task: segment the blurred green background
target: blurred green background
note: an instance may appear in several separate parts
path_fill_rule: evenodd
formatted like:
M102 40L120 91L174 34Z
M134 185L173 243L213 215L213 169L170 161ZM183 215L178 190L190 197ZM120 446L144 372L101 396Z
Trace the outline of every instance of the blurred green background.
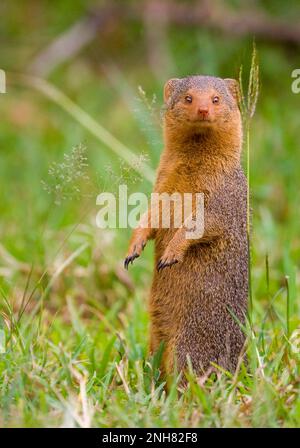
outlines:
M183 417L173 403L155 404L150 412L147 394L133 405L124 381L135 389L140 374L132 368L139 362L144 366L147 353L147 298L151 277L153 247L149 243L144 255L127 274L121 267L131 230L123 229L101 231L95 227L96 195L102 191L116 191L121 179L129 179L130 191L151 192L151 185L137 169L127 168L115 140L108 144L90 133L80 120L87 114L155 171L163 147L161 127L162 88L167 79L193 74L204 74L237 78L242 64L246 82L254 37L258 51L260 70L260 95L250 134L251 172L250 179L253 216L253 254L252 283L254 307L254 323L259 329L264 318L268 320L269 330L265 329L268 342L291 335L299 325L299 163L299 116L300 96L291 92L292 70L300 67L299 2L263 1L240 2L172 1L41 1L26 1L2 1L0 7L1 69L5 70L7 78L7 94L0 94L0 180L1 186L0 219L0 276L2 301L0 322L1 424L6 425L84 425L84 414L76 419L66 404L78 403L80 379L84 378L94 411L88 421L89 425L224 425L220 410L203 410L195 417L192 403ZM280 403L272 415L267 414L260 401L257 410L237 418L235 413L227 425L296 425L300 414L300 403L294 398L287 404ZM78 121L65 110L61 98L55 103L50 97L52 84L81 108ZM81 174L74 179L70 173L81 155L71 150L80 144L86 147L84 166L80 166ZM69 175L69 197L56 201L52 194L57 185L63 188ZM40 77L48 82L43 93L38 89ZM124 382L114 366L117 362L123 369ZM296 382L291 391L293 397L300 384ZM65 173L65 178L56 178L54 173ZM271 361L277 349L272 346Z

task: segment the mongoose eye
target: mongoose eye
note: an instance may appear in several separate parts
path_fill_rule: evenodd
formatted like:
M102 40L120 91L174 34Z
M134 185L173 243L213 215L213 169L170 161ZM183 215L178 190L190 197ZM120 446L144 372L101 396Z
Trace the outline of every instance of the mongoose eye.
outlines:
M218 96L214 96L212 100L213 104L218 104L220 99L219 98Z
M188 103L192 103L192 96L191 95L187 95L186 97L185 95L185 101Z

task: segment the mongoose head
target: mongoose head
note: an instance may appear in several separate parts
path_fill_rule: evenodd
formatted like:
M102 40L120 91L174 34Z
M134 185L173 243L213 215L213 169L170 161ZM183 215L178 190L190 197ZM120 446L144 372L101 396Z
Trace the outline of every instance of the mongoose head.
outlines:
M233 79L224 79L208 76L191 76L181 79L171 79L166 83L164 88L165 114L165 125L168 129L172 129L179 133L181 132L187 135L200 134L215 131L223 131L230 130L233 126L240 129L241 123L241 117L239 109L238 98L239 90L237 81Z

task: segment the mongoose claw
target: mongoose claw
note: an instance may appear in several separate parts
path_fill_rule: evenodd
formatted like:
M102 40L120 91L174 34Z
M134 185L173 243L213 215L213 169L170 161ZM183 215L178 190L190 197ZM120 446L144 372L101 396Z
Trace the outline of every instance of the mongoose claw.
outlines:
M178 260L176 259L171 260L171 261L160 259L157 265L157 270L158 272L168 266L170 267L175 264L178 263Z
M140 256L139 254L135 252L131 255L127 256L124 261L124 268L128 270L129 263L131 263L132 264L134 260Z
M144 240L137 244L136 244L130 247L132 247L129 251L129 256L128 254L124 261L124 268L128 270L129 263L131 263L132 264L135 259L139 257L141 253L144 249L146 245L146 241Z

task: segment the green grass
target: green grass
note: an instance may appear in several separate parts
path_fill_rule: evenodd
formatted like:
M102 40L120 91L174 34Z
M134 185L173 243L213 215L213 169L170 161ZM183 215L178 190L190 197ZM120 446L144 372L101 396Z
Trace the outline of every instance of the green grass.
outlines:
M250 426L298 426L300 414L299 381L299 341L295 341L294 323L290 320L290 338L284 313L285 305L281 310L275 305L276 301L286 303L286 294L284 290L275 298L270 298L270 308L257 307L253 334L249 332L248 350L249 358L248 371L243 364L234 377L224 373L218 378L212 378L202 386L190 372L188 389L179 395L175 383L168 395L164 392L157 368L158 360L147 357L147 320L145 292L148 276L141 282L146 284L130 295L117 279L114 271L98 260L80 268L76 265L59 281L65 284L65 297L60 297L60 304L35 301L18 322L18 313L12 314L8 305L4 307L1 322L1 405L2 409L1 426L55 426L59 425L76 426L198 426L205 427ZM94 292L97 280L102 284L101 293ZM55 283L54 290L64 288Z
M100 60L107 69L99 74L99 41L92 44L84 53L51 74L49 81L81 108L84 115L74 116L31 86L11 81L6 95L0 95L0 159L1 213L0 236L0 426L91 426L226 427L230 426L293 427L300 425L300 342L299 263L300 259L298 169L300 161L298 146L299 97L291 92L291 70L297 67L297 52L257 41L261 76L261 90L256 113L251 124L250 170L251 202L253 214L252 249L252 328L247 327L249 364L247 370L243 363L233 378L226 371L200 385L190 371L187 390L179 392L175 381L167 395L158 369L159 359L148 356L148 327L147 298L151 280L153 247L149 243L143 255L127 273L121 268L130 232L125 229L103 231L95 227L96 195L103 190L116 191L120 177L130 177L130 191L151 192L151 182L135 173L141 153L148 155L146 172L151 174L157 165L162 146L159 122L163 79L158 83L146 63L144 43L137 24L130 31L121 54L115 42L104 42ZM178 30L171 28L169 32L169 48L177 73L166 73L165 78L194 73L209 73L226 77L238 77L240 63L247 74L251 57L251 39L238 40L199 30ZM53 196L45 191L42 181L55 187L56 181L48 173L49 167L65 162L64 154L71 155L72 148L80 143L87 145L87 181L79 176L75 182L81 193L56 204ZM5 32L16 37L10 50L3 53L2 68L23 73L33 53L32 45L42 20L37 16L36 29L30 33L30 23L16 31L12 18L5 21ZM58 10L48 5L50 15L55 19L35 51L80 16L84 8L80 5L71 20L63 11L69 4L60 0ZM146 91L150 102L153 94L158 98L154 106L140 99L139 84ZM91 121L94 132L85 125L84 114L88 114L103 127L98 127ZM131 171L124 167L122 156L129 157L134 152ZM19 18L17 10L12 10L12 17ZM115 66L110 65L112 54Z

